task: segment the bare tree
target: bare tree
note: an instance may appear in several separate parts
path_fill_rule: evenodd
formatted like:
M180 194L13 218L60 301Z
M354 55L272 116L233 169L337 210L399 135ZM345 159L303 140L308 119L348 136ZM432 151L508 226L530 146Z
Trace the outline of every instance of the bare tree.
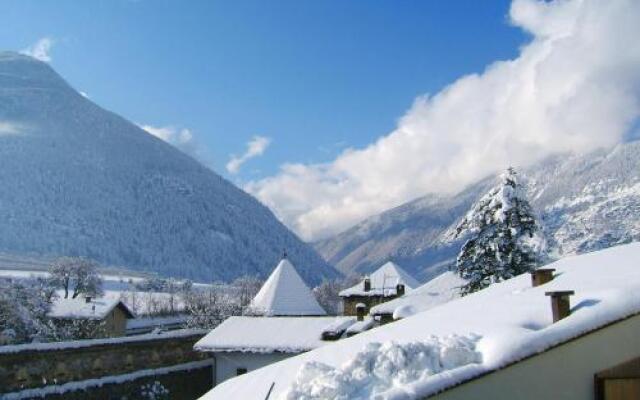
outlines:
M236 291L237 295L237 301L242 308L247 307L263 285L263 281L258 278L254 276L245 275L234 280L231 286Z
M356 284L361 280L359 276L352 275L341 279L325 280L313 290L314 296L318 302L329 315L337 315L342 311L341 308L342 301L339 295L340 291L341 291Z
M242 308L235 297L230 296L226 291L219 288L211 288L207 290L193 291L186 299L186 310L189 316L187 320L187 326L190 328L204 328L211 329L217 326L230 316L241 314Z
M96 262L80 257L62 257L54 262L50 269L50 282L52 286L64 290L64 299L68 298L71 290L73 289L72 298L75 298L81 294L92 296L99 296L103 294L102 287L102 280L98 274Z
M50 282L52 286L59 288L64 289L64 299L68 298L71 281L72 269L72 258L64 257L60 258L53 263L49 270L50 276Z

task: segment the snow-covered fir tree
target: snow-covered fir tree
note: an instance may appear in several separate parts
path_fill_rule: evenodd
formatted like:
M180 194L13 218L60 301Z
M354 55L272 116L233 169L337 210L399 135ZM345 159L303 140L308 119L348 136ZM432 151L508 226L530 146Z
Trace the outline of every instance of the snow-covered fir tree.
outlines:
M533 210L526 197L523 185L519 181L515 168L509 168L501 177L501 182L480 199L463 219L457 227L455 236L459 237L469 234L469 238L463 246L456 260L456 268L460 276L468 280L468 284L462 288L462 294L468 294L486 287L492 283L501 281L535 269L541 261L545 245L545 241Z

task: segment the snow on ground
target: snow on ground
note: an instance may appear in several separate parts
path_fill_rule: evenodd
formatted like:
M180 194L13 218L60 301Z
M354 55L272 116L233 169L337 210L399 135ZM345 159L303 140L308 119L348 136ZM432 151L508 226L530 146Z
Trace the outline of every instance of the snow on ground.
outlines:
M370 311L370 315L389 314L394 314L398 310L398 317L404 318L417 312L423 311L454 299L460 297L460 287L466 284L465 280L461 278L455 272L447 271L421 286L394 300L374 306Z
M531 287L531 279L528 273L494 285L477 293L454 300L401 320L351 337L224 382L205 395L203 399L226 399L263 400L273 384L270 399L304 399L295 392L303 387L311 389L311 382L328 382L341 374L351 375L349 365L357 361L359 352L367 352L371 343L379 343L391 349L391 341L402 347L417 342L429 347L454 335L476 341L474 349L480 356L469 364L454 364L431 375L421 374L412 382L396 380L379 387L380 382L369 382L370 392L364 387L356 389L375 397L381 389L385 399L414 399L422 397L542 351L602 326L640 312L640 274L638 270L640 255L640 243L632 243L588 254L565 258L548 266L557 270L553 281L536 288ZM576 290L572 299L572 315L554 324L552 320L550 301L545 292L555 290ZM382 356L380 364L374 364L374 368L385 368L386 362ZM328 367L314 368L306 363L323 363ZM356 388L343 388L343 395ZM405 375L409 371L396 371Z
M353 317L230 317L195 344L194 349L201 351L237 351L261 353L281 352L290 353L296 353L311 350L329 343L321 339L322 333L328 329L335 329L336 325L343 325L353 321Z

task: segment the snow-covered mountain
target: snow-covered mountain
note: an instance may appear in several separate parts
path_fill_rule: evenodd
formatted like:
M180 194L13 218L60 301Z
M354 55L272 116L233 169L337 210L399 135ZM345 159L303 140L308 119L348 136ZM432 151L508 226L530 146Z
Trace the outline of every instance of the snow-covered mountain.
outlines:
M301 241L278 221L271 212L252 197L177 149L151 135L128 121L95 105L72 88L46 64L25 56L0 52L0 252L51 256L64 255L84 255L107 264L201 280L229 280L243 274L269 275L285 248L307 282L312 283L337 274L311 247Z
M529 199L539 214L549 243L556 256L587 252L617 244L640 240L640 140L581 156L570 155L554 156L520 171L527 181ZM461 243L449 240L447 234L479 198L495 184L496 177L489 177L454 195L429 195L369 218L335 237L316 243L315 247L325 259L344 273L368 272L391 258L421 278L427 278L442 272L460 250Z

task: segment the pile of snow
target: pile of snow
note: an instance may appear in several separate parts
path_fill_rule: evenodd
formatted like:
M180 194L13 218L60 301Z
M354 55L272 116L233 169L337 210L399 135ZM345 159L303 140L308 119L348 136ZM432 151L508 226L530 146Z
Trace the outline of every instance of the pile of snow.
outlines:
M369 291L364 291L364 286L362 282L340 292L340 296L344 297L355 296L375 296L377 295L392 296L396 294L396 285L403 284L407 292L421 285L418 281L396 264L393 262L387 262L374 272L368 276L371 285Z
M563 259L547 266L556 269L556 276L551 282L532 288L530 275L526 274L498 283L476 293L445 303L396 322L379 327L252 372L222 383L207 394L204 399L236 398L246 400L263 399L273 384L271 398L278 399L291 387L296 387L300 371L307 362L323 363L336 369L357 359L359 350L372 342L385 343L393 341L399 344L425 341L434 336L442 338L452 335L479 337L474 349L482 356L477 363L450 369L433 375L424 375L412 382L398 383L385 394L385 399L418 399L446 389L451 386L541 352L591 331L640 312L640 275L637 270L640 257L640 243L632 243L592 253ZM553 324L550 301L545 291L574 290L576 294L571 298L572 310L571 316Z
M370 311L370 315L393 314L395 319L400 318L405 318L415 313L423 311L460 297L460 288L467 283L456 273L451 271L447 271L419 287L396 299L374 306Z
M318 303L310 289L306 285L290 261L286 258L281 260L275 270L274 270L250 304L249 309L252 314L271 316L309 316L326 315L326 313Z
M393 342L380 343L376 342L369 343L350 361L338 368L319 362L308 362L303 365L294 382L283 397L289 400L333 399L338 400L366 400L385 393L396 387L419 381L438 373L470 364L481 362L481 356L475 347L479 337L465 337L452 335L442 338L433 336L423 341L400 344Z

